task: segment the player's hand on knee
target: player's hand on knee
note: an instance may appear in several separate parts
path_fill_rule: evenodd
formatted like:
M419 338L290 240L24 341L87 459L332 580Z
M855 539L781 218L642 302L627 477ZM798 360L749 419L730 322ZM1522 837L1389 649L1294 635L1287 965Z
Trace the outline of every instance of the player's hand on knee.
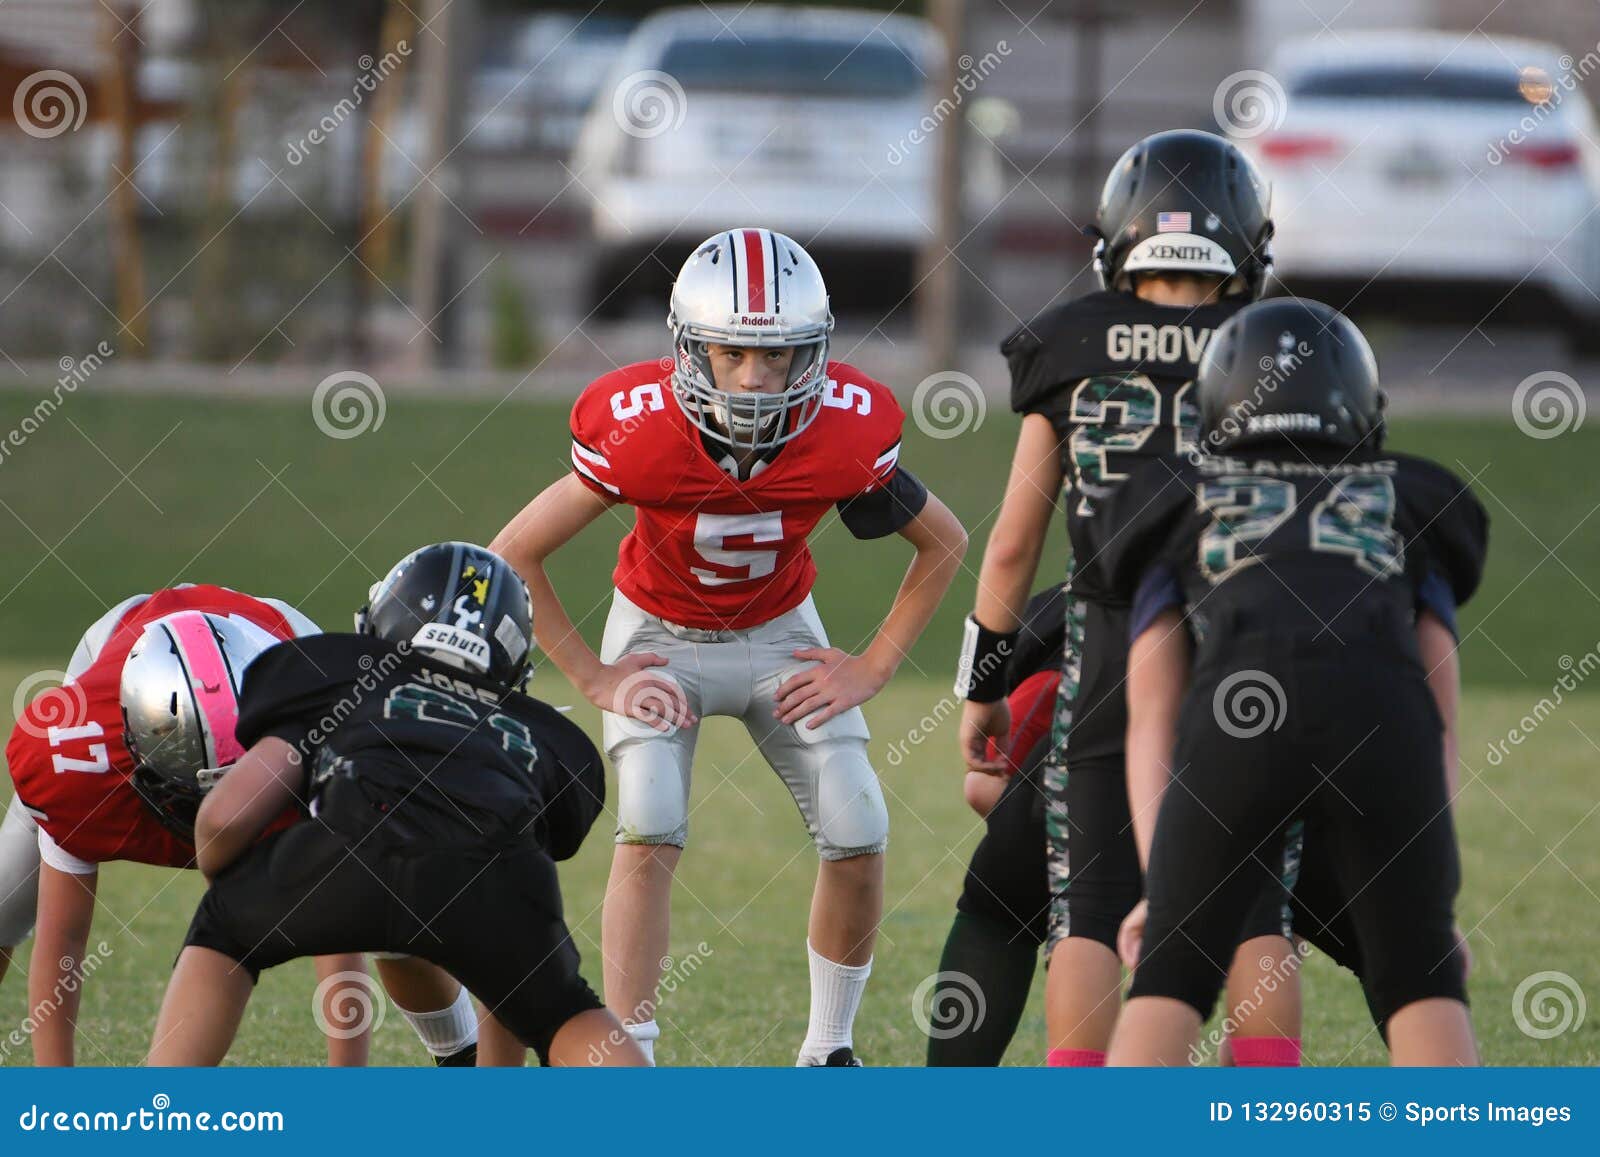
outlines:
M668 659L655 653L641 652L622 656L615 663L601 666L592 681L583 689L586 698L600 709L639 721L664 734L669 734L698 721L680 684L670 676L653 673L652 668L667 666Z
M1124 965L1130 969L1136 968L1142 951L1142 943L1148 915L1148 899L1141 899L1121 924L1118 936L1118 951Z
M780 722L792 725L816 712L805 725L809 730L818 727L840 714L867 701L881 689L885 680L865 659L837 648L800 648L792 653L795 659L814 661L817 665L788 678L777 688L776 695Z
M964 704L959 733L959 740L963 759L969 771L1004 777L1011 769L1006 756L1011 725L1010 705L1004 698L991 703L980 703L969 701ZM989 745L992 738L994 750L992 759Z

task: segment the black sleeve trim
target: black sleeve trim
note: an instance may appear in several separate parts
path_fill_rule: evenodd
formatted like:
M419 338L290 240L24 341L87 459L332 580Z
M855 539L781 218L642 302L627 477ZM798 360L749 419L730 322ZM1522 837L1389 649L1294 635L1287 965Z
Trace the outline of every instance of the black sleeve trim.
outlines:
M928 489L904 467L897 469L886 484L875 490L838 503L837 508L843 522L855 538L865 540L881 538L899 531L921 513L928 500Z

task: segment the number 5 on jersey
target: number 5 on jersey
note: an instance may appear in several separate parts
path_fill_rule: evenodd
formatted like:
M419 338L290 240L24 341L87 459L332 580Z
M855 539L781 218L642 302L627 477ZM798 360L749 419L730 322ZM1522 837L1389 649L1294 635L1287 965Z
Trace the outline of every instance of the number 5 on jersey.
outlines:
M745 567L748 573L740 575L726 575L714 570L697 567L690 568L704 586L718 586L762 578L773 574L778 551L771 550L726 549L727 539L748 535L753 543L774 543L783 541L782 512L756 512L746 514L728 515L701 513L697 516L694 533L694 543L697 554L708 562L730 568Z

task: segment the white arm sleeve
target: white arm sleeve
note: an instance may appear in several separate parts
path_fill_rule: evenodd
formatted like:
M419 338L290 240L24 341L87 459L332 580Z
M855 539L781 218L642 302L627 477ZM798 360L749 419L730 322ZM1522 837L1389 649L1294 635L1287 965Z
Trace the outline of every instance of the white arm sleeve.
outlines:
M140 594L129 598L111 608L86 631L80 640L69 661L66 672L69 679L76 679L94 663L117 625L126 614L149 598L149 594Z
M59 847L44 829L40 828L38 834L40 856L43 862L62 872L74 875L91 875L97 873L98 865L74 856Z

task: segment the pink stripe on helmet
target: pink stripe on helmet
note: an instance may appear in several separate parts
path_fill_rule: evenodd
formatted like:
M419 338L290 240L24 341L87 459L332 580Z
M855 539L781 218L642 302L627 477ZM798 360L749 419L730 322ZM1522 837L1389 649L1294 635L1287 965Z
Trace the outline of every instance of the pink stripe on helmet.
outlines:
M238 703L227 662L205 614L197 610L171 615L164 622L178 646L180 657L188 674L212 767L221 767L235 762L244 752L236 737Z

